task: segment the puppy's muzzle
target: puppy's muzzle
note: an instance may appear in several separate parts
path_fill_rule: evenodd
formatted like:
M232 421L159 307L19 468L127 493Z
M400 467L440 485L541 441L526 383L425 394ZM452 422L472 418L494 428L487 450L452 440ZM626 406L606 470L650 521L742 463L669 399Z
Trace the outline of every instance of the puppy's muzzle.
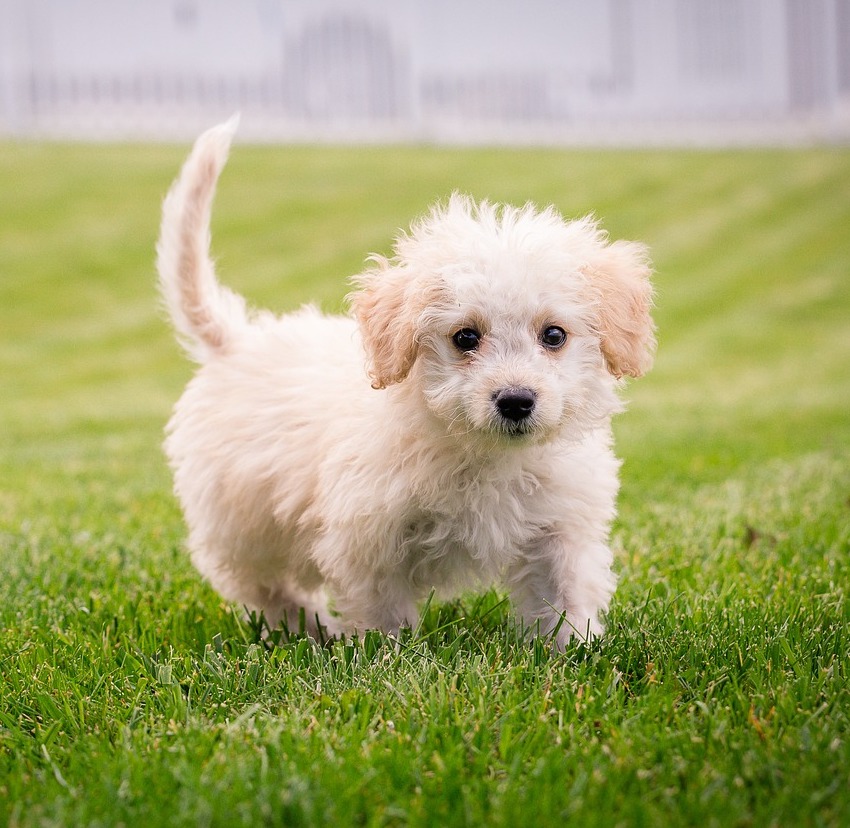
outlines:
M523 423L533 414L536 402L536 395L531 389L511 387L500 390L495 394L494 399L495 404L501 416L516 427Z

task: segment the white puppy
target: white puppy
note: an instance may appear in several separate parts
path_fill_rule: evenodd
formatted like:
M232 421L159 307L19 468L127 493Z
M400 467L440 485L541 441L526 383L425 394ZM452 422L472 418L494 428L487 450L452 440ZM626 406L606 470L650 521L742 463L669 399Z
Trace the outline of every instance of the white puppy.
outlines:
M571 635L597 635L615 583L607 540L618 487L618 463L611 449L610 417L619 410L618 377L641 375L650 365L654 343L648 261L644 245L609 241L592 218L566 223L554 210L497 206L454 195L397 239L393 258L372 257L371 267L354 279L353 316L328 317L309 307L285 316L249 312L243 299L217 283L208 250L211 200L236 126L233 120L202 134L164 203L158 263L163 294L181 340L200 367L173 412L165 445L189 529L193 563L223 596L263 612L268 622L296 629L302 607L312 635L375 628L390 632L417 621L417 602L434 589L439 597L497 583L508 589L523 627L565 643Z

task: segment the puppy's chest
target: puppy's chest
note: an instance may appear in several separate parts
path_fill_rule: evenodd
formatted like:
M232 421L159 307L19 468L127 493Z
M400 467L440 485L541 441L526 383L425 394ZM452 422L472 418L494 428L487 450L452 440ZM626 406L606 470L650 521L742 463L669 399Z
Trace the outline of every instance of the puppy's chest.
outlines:
M553 509L549 494L534 475L521 475L514 479L497 483L470 475L459 475L439 490L411 500L402 535L405 556L413 566L423 570L430 570L429 561L441 571L466 567L477 577L487 577L498 572L551 527Z

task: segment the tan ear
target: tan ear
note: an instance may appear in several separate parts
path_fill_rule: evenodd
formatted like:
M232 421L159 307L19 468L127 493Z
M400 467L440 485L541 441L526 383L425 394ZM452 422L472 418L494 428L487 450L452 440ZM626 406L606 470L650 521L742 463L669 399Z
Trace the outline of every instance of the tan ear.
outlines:
M359 324L364 346L371 363L369 370L373 388L380 389L401 381L407 376L415 361L417 353L416 329L420 310L410 297L414 291L409 276L402 268L392 266L388 260L382 257L374 257L375 267L362 273L353 280L358 289L348 296L355 317Z
M656 341L651 313L653 302L653 291L650 279L652 271L647 248L638 242L616 241L600 248L590 265L588 275L597 294L599 305L599 331L601 338L601 348L610 372L618 378L624 376L639 377L651 368Z

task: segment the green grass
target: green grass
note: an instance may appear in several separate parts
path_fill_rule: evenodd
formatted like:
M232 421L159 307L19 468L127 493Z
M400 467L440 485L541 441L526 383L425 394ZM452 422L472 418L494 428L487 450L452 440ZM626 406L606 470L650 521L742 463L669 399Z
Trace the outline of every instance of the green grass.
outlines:
M505 603L495 593L428 608L419 631L396 644L376 634L323 649L301 639L268 652L241 614L201 582L182 551L183 527L159 447L163 422L190 373L157 309L152 261L159 203L187 148L0 144L0 825L101 825L845 825L850 823L850 610L850 152L843 150L700 152L579 152L502 150L237 148L221 185L213 229L221 273L255 303L283 310L313 299L332 311L341 307L346 277L434 198L458 189L499 200L553 202L570 216L595 211L614 235L647 240L658 271L659 353L654 373L629 387L630 408L616 423L624 486L614 540L621 579L604 640L560 655L515 639Z

